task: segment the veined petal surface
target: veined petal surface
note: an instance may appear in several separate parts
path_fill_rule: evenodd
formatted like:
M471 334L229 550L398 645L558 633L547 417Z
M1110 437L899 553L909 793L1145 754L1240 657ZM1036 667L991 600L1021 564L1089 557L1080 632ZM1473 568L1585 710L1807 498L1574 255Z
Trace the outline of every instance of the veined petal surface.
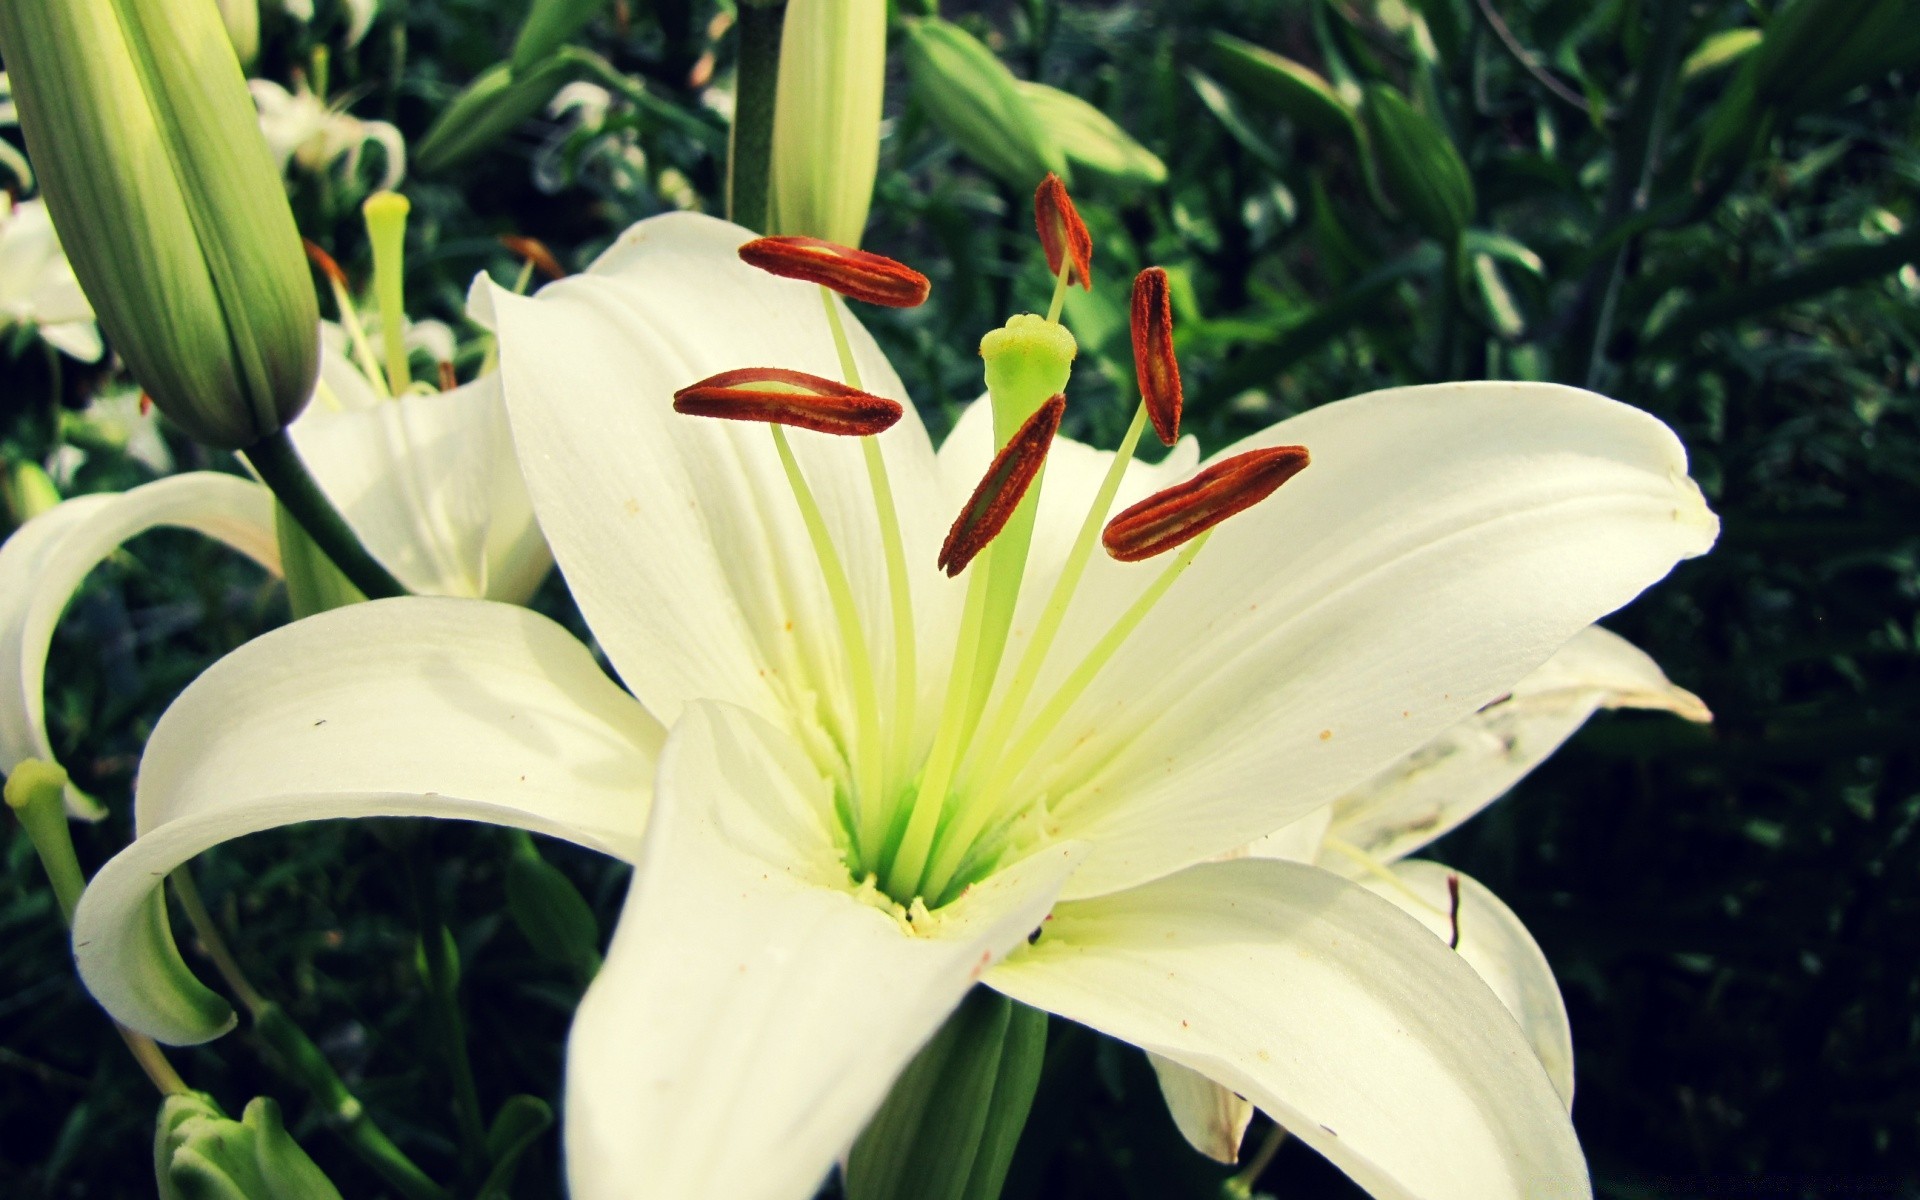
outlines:
M44 675L50 640L67 603L89 573L128 540L159 525L189 528L224 542L274 572L280 567L270 497L264 488L234 476L202 471L182 474L135 487L126 492L84 495L66 501L24 524L0 548L0 689L0 771L10 772L24 758L54 759L44 715ZM99 816L97 807L69 786L68 807L77 815Z
M289 429L296 446L321 485L374 556L415 593L526 602L552 564L516 462L497 372L445 393L410 393L363 407L357 399L342 399L338 409L312 405ZM337 362L329 379L359 376L351 368Z
M739 261L736 251L751 233L705 216L674 213L630 228L589 272L551 284L530 300L484 284L472 297L477 319L497 329L508 410L535 509L580 607L623 679L649 709L670 723L689 699L710 698L736 703L787 727L851 725L844 660L817 559L766 428L674 413L673 391L728 369L774 366L839 379L840 370L819 287L768 275ZM791 442L847 569L875 663L892 662L882 542L858 441L794 430ZM909 564L932 563L945 530L931 446L910 404L905 418L878 439L893 483ZM923 679L935 678L949 654L960 592L929 567L911 574ZM904 401L902 385L863 328L846 313L845 323L866 391Z
M309 820L354 816L440 816L522 827L632 860L638 851L663 730L601 671L588 650L552 621L516 607L483 601L409 597L338 608L270 633L229 654L195 681L165 713L146 746L136 793L136 840L95 874L75 913L74 946L82 979L115 1019L168 1043L201 1042L224 1031L225 1003L191 982L166 927L157 889L166 873L206 848L244 834ZM181 982L172 990L146 986L156 976Z
M1439 838L1505 793L1562 745L1597 709L1632 708L1664 710L1699 723L1712 719L1701 699L1670 682L1651 657L1619 636L1595 626L1581 632L1511 690L1410 753L1334 803L1331 835L1379 862L1392 862ZM1352 858L1328 854L1323 865L1352 876L1361 871Z
M1686 473L1684 453L1670 430L1647 414L1591 393L1549 384L1477 383L1394 389L1324 406L1279 424L1225 453L1272 445L1306 445L1313 464L1272 498L1226 524L1049 738L1015 790L1051 796L1052 833L1096 846L1068 889L1076 897L1127 887L1242 845L1334 799L1506 691L1579 631L1712 543L1718 524ZM1039 690L1047 690L1158 573L1153 565L1094 561Z
M646 847L607 959L577 1014L569 1048L565 1144L573 1200L624 1200L640 1190L651 1196L807 1200L883 1099L897 1074L986 969L1039 925L1080 848L1058 845L1000 872L934 917L909 925L854 890L829 835L831 788L795 743L772 725L737 707L698 701L687 706L663 755Z
M1458 953L1495 993L1520 1026L1563 1102L1571 1109L1574 1091L1572 1037L1564 1002L1547 959L1519 918L1485 886L1468 876L1432 861L1410 860L1393 865L1391 880L1372 876L1359 882L1412 916L1444 942L1458 938ZM1449 877L1459 880L1459 906L1457 930L1448 885Z
M1136 889L1058 905L1039 939L987 972L987 983L1014 998L1076 1021L1194 1069L1249 1099L1381 1200L1541 1200L1590 1195L1586 1171L1566 1110L1510 1015L1466 963L1422 927L1357 885L1317 868L1272 860L1244 859L1197 866Z

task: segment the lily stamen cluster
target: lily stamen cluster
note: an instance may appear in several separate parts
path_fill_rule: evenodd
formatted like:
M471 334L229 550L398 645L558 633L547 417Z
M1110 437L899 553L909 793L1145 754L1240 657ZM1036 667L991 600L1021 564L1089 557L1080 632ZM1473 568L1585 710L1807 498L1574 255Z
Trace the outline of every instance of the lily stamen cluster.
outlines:
M1012 788L1065 713L1198 555L1212 527L1269 496L1310 461L1302 446L1275 447L1233 456L1108 518L1146 425L1169 447L1178 440L1182 398L1166 272L1156 266L1139 273L1132 292L1132 335L1141 402L1018 661L998 689L1046 466L1068 404L1065 386L1078 347L1059 319L1069 284L1091 289L1092 238L1060 180L1050 174L1035 193L1035 224L1055 285L1048 316L1018 315L981 342L998 447L991 464L954 521L935 564L948 578L970 573L952 663L931 744L919 754L911 588L886 465L873 439L901 418L900 403L862 390L834 296L898 307L918 305L931 291L927 276L889 258L812 238L767 236L741 246L740 259L769 273L819 284L845 379L837 381L777 366L728 370L678 390L673 407L683 414L767 423L810 538L841 635L852 696L852 722L833 726L835 761L820 763L834 781L847 863L853 879L867 879L908 914L937 909L993 870L1013 850L1044 843L1048 807L1071 802L1073 787ZM784 428L862 438L886 557L895 651L893 704L882 712L880 688L845 567ZM1097 539L1121 563L1180 552L1037 707L1028 704Z

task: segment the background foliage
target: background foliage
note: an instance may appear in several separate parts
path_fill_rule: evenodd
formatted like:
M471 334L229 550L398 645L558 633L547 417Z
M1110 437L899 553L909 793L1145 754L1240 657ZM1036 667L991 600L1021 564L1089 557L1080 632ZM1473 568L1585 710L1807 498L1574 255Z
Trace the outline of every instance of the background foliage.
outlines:
M1658 718L1602 717L1513 795L1432 851L1499 892L1537 934L1565 987L1578 1051L1576 1120L1601 1196L1920 1195L1920 737L1920 276L1915 269L1920 163L1914 21L1874 24L1901 4L1626 0L1029 0L943 6L1015 71L1091 100L1166 164L1164 184L1076 165L1075 192L1097 238L1096 289L1068 306L1083 347L1070 432L1111 445L1126 419L1125 282L1150 261L1173 270L1191 426L1209 450L1315 404L1382 386L1457 378L1537 378L1592 386L1652 411L1678 430L1725 529L1720 543L1610 622L1715 708L1710 730ZM452 1179L456 1148L411 914L423 908L452 929L479 1091L490 1110L514 1092L556 1099L564 1032L582 980L567 964L545 960L504 914L509 837L488 828L330 825L256 837L200 860L201 887L257 982L312 1032L379 1119L429 1171ZM598 128L536 114L463 163L412 175L411 307L453 320L474 271L514 269L496 234L536 235L577 267L631 220L674 207L720 208L734 13L713 0L620 1L581 36L646 95L614 102ZM114 815L79 832L83 862L97 865L130 836L127 795L141 739L169 698L213 658L286 617L278 586L190 535L149 534L96 576L61 626L47 699L59 754ZM151 1096L78 983L26 839L8 838L0 902L0 1194L58 1196L151 1195ZM928 270L936 302L871 321L936 430L979 391L978 335L1047 295L1022 181L999 180L948 133L938 101L895 55L870 246ZM1045 1080L1008 1189L1009 1197L1215 1196L1228 1175L1179 1143L1139 1056L1056 1022ZM457 90L508 52L512 37L494 0L386 3L357 47L342 47L347 7L321 0L309 25L269 8L259 75L315 78L315 51L329 46L328 93L358 116L396 121L414 146ZM10 462L44 459L65 441L88 451L68 491L127 487L147 472L77 414L97 376L16 337L5 368L0 444ZM276 1093L301 1139L350 1196L381 1191L246 1034L177 1057L186 1076L230 1102ZM290 176L302 229L365 278L357 211L372 168ZM1281 1198L1358 1194L1307 1150L1286 1146L1258 1182ZM610 929L626 869L548 845ZM557 1195L558 1151L551 1134L534 1148L515 1195ZM1318 83L1245 47L1304 64ZM207 457L174 438L183 465Z

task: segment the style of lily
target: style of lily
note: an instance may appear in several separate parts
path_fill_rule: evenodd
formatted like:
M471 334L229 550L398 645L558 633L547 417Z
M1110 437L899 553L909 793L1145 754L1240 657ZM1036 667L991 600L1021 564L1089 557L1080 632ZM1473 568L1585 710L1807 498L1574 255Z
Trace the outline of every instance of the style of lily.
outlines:
M296 447L323 489L374 557L416 594L486 598L514 605L528 601L551 565L513 454L497 372L444 391L411 382L405 365L409 333L428 348L446 347L441 374L451 375L451 339L445 329L394 322L386 329L389 354L382 365L335 265L324 268L341 308L342 327L323 330L321 368L314 399L289 429ZM87 575L125 542L156 526L185 527L225 543L276 575L283 569L272 494L258 482L225 472L193 470L128 489L73 497L27 522L0 547L0 769L10 775L23 760L56 761L44 718L44 676L49 645L60 615ZM70 813L91 818L103 813L97 802L69 784L66 795Z
M1574 1093L1572 1035L1563 1001L1549 962L1518 917L1487 888L1463 873L1430 861L1404 860L1493 802L1549 757L1599 709L1633 708L1668 712L1694 722L1708 722L1712 715L1698 697L1671 682L1650 656L1616 635L1595 625L1579 634L1508 692L1338 800L1235 853L1315 864L1353 879L1421 921L1479 974L1518 1022L1562 1100L1570 1106ZM1245 1099L1190 1070L1156 1056L1152 1060L1175 1123L1195 1148L1223 1162L1235 1162L1253 1109Z
M97 362L105 351L92 309L67 260L44 202L36 198L18 202L0 193L0 333L12 328L30 329L50 346L82 362Z
M1214 859L1326 805L1506 692L1575 634L1711 544L1717 529L1671 432L1645 413L1570 387L1496 382L1393 389L1313 409L1198 465L1191 438L1153 467L1131 459L1146 424L1178 431L1164 287L1135 304L1145 405L1116 454L1055 437L1072 338L1053 319L1022 315L985 339L991 399L970 408L937 454L882 353L821 280L863 299L912 303L925 282L889 260L805 240L765 241L708 217L674 213L635 225L586 273L522 298L482 282L473 307L496 330L514 439L540 521L575 598L624 688L566 631L526 610L466 600L403 598L342 607L261 637L219 662L184 692L151 736L135 797L139 838L97 874L78 911L74 944L84 981L117 1019L168 1042L202 1042L229 1027L229 1006L190 978L167 933L157 883L207 846L256 830L323 817L421 815L490 821L563 837L636 864L621 922L570 1033L564 1142L573 1197L809 1197L917 1050L976 983L1146 1049L1247 1097L1379 1197L1585 1197L1587 1174L1566 1110L1516 1022L1463 959L1395 905L1331 871L1271 858ZM1089 259L1059 204L1042 206L1059 298Z

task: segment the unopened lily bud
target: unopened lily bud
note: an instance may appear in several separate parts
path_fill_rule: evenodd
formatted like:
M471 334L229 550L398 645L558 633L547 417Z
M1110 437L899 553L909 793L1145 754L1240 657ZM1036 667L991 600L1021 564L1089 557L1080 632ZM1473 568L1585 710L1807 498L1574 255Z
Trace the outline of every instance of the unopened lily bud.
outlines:
M1085 290L1092 290L1090 273L1092 250L1091 237L1061 179L1050 172L1036 190L1034 203L1036 227L1051 273L1058 275L1066 263L1071 263L1074 276Z
M1477 204L1472 177L1443 126L1413 107L1400 93L1383 83L1367 87L1361 113L1370 144L1392 199L1418 227L1445 245L1451 245L1471 221Z
M251 70L258 55L260 41L258 0L216 0L222 22L243 70Z
M1172 315L1167 273L1157 266L1144 269L1136 278L1131 297L1130 322L1138 386L1155 433L1165 445L1171 446L1177 441L1183 405L1183 392L1172 336Z
M1102 541L1110 556L1121 562L1140 561L1179 547L1264 499L1308 466L1311 457L1304 446L1280 446L1240 453L1204 469L1190 480L1157 493L1123 511L1104 528Z
M1004 445L1018 427L1053 395L1064 392L1077 351L1077 343L1066 327L1031 313L1013 316L1002 328L990 332L982 339L980 352L985 364L985 380L993 409L996 444Z
M1040 472L1065 412L1065 394L1055 394L1029 417L999 451L949 531L936 565L950 577L957 576L1005 527Z
M1017 81L1017 88L1038 124L1063 150L1072 165L1120 184L1159 185L1167 180L1167 169L1163 161L1130 135L1102 111L1075 94L1034 81Z
M818 237L851 247L858 246L865 229L876 175L886 63L886 0L788 0L782 35L773 136L772 179L775 230Z
M738 252L742 261L774 275L817 283L852 299L889 307L913 307L925 302L930 292L930 282L924 275L893 259L810 236L778 236L758 238L741 246Z
M794 370L779 368L747 368L724 372L677 391L674 398L674 409L683 414L786 425L828 434L866 437L885 431L899 420L905 411L899 402L867 393L838 382Z
M275 1101L260 1096L249 1103L240 1122L227 1118L210 1096L191 1092L170 1095L163 1101L156 1125L154 1149L156 1181L161 1200L340 1200L339 1192L286 1131Z
M606 6L608 0L534 0L516 39L510 59L511 70L522 75L532 70L576 35Z
M213 0L9 0L0 7L0 41L27 145L67 256L104 329L146 392L188 434L211 446L239 450L278 432L302 410L314 388L319 348L317 305L278 170L259 130L257 113Z
M1048 171L1066 178L1070 174L1064 153L1021 94L1014 76L984 44L956 25L934 16L907 20L906 58L915 99L970 159L1011 186L1024 187Z
M30 460L22 460L11 465L0 485L3 491L7 516L14 527L22 524L59 504L61 499L58 489L46 472L39 464Z

